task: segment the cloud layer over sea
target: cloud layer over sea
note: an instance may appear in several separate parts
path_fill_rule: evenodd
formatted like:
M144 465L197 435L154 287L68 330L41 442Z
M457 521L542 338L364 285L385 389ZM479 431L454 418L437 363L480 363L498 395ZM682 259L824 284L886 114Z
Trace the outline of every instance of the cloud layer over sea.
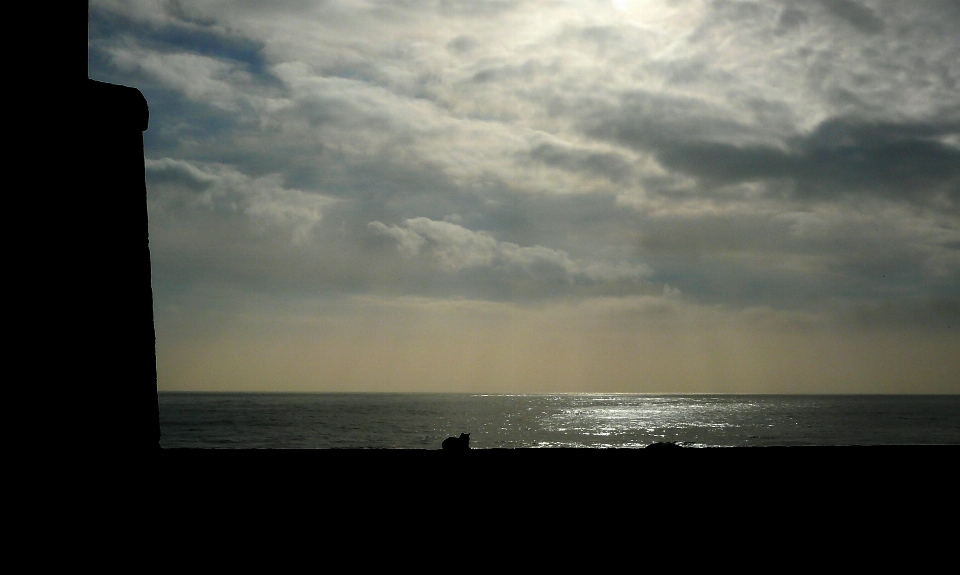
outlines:
M90 78L140 88L149 102L152 122L144 137L161 389L719 392L960 392L960 75L960 3L950 0L905 3L886 0L503 0L149 1L91 0L89 30Z

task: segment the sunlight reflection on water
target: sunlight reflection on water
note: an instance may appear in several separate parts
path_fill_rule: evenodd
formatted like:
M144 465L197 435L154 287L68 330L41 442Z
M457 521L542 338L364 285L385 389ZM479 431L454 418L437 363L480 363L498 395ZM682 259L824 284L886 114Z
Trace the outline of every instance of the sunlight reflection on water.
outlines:
M691 445L704 445L699 437L685 437L684 430L714 430L718 432L737 427L737 414L754 409L753 405L745 402L731 403L708 400L700 401L689 398L614 395L606 396L583 396L584 402L560 410L544 420L543 425L546 430L578 435L595 439L589 443L591 447L641 447L657 441L677 441ZM602 439L608 437L617 439L612 442Z
M505 395L432 394L160 394L163 447L272 448L436 449L447 436L469 431L473 448L638 448L658 442L673 442L692 447L773 445L928 444L960 443L960 398L953 396L782 396L593 394Z

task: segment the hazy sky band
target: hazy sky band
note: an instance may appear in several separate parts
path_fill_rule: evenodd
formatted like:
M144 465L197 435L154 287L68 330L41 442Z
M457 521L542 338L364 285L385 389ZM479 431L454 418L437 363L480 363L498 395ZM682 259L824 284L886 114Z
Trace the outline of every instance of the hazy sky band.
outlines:
M90 77L138 87L151 105L151 128L144 134L161 389L314 389L564 391L803 391L960 392L960 272L960 5L956 2L614 0L527 2L90 2Z

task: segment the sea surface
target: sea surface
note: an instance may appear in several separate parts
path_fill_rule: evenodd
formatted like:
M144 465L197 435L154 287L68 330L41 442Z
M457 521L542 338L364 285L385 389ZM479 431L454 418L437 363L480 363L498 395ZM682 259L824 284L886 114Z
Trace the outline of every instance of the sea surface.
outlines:
M230 393L164 393L160 393L161 448L284 449L439 449L444 438L470 432L471 448L642 448L657 442L674 442L690 447L960 444L960 395L924 396L880 395L869 396L574 394L507 395L481 394L418 394L332 393L304 394Z

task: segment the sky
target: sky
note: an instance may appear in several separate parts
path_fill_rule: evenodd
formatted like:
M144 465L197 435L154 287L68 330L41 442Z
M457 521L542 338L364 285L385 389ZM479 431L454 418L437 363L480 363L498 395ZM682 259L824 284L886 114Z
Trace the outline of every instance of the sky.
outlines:
M138 88L149 102L150 120L144 144L157 347L158 386L161 391L345 391L733 393L960 393L960 3L955 0L406 0L151 1L91 0L89 11L89 77Z

